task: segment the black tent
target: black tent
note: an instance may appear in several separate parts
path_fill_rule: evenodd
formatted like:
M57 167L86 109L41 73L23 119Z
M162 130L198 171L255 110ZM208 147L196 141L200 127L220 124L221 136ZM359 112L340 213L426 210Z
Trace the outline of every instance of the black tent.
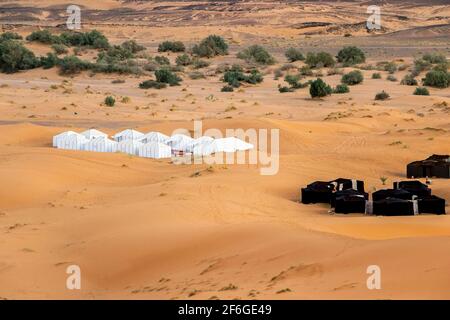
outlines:
M352 213L365 213L366 203L368 199L368 193L360 192L356 190L350 189L343 191L338 191L332 195L331 205L334 209L335 213L345 213L343 214Z
M419 213L420 213L439 214L437 215L445 214L445 207L446 203L445 199L443 199L433 195L432 197L431 195L418 199L418 205Z
M364 192L364 181L348 179L344 178L339 178L332 181L330 181L330 183L336 185L336 191L341 191L351 189L358 190L356 191Z
M303 204L320 203L330 203L331 196L335 187L328 182L317 181L310 184L305 188L301 188L301 200Z
M430 196L431 194L431 190L427 185L420 182L420 181L415 180L413 181L406 181L394 182L393 186L395 190L396 189L401 189L407 191L413 195L415 195L420 198L423 197Z
M450 155L433 155L422 161L415 161L407 165L407 178L420 178L429 177L446 178L450 178Z
M414 215L414 205L413 201L395 198L388 198L377 201L373 201L373 215L392 216L407 216Z
M383 189L373 193L372 196L373 201L378 201L383 200L389 198L393 198L407 200L412 200L413 195L409 192L405 190L401 189Z

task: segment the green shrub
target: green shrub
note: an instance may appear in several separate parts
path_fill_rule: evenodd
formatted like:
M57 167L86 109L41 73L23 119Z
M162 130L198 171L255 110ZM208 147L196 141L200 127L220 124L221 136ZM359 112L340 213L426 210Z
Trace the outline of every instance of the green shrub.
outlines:
M372 79L381 79L382 78L380 73L373 73L372 75Z
M185 50L185 45L180 41L165 41L158 45L158 52L165 52L169 51L174 52L184 52Z
M248 62L255 62L259 64L267 65L271 65L275 63L275 59L269 54L265 48L259 45L253 45L249 47L238 53L237 57L241 59L245 60Z
M185 54L184 54L177 56L176 61L175 61L177 65L183 66L187 66L191 64L192 62L192 61L189 55Z
M345 84L338 84L333 91L333 93L340 94L349 93L350 91L349 87Z
M144 89L148 89L152 88L157 89L162 89L167 87L167 85L166 83L162 83L154 80L148 80L144 81L139 84L139 88Z
M330 86L323 81L323 80L319 78L313 81L312 82L310 88L310 94L312 98L320 97L324 97L331 94L332 90Z
M163 56L155 56L154 58L155 62L159 64L160 65L170 65L170 61L167 57Z
M338 55L337 56L337 61L342 63L347 66L349 66L357 64L364 63L366 59L363 51L357 47L353 46L348 46L350 47L345 47L339 51Z
M406 75L405 75L401 82L402 85L415 86L419 85L417 81L412 74L408 74Z
M420 95L429 96L430 94L428 89L424 87L417 87L414 92L413 94L416 95Z
M0 35L0 41L9 40L22 40L22 36L14 32L5 32Z
M289 62L301 61L305 60L305 58L301 51L295 48L292 47L286 50L285 55Z
M449 67L449 63L442 63L435 65L433 68L434 71L440 71L447 72Z
M354 70L342 76L341 82L344 84L350 85L354 85L362 83L364 78L363 79L363 74L358 70Z
M280 93L283 93L291 92L295 91L291 88L286 86L279 86L278 90L279 90Z
M392 75L388 75L386 79L389 81L396 82L398 79L394 76Z
M61 39L56 35L54 35L47 29L43 29L45 30L38 30L33 32L25 38L29 41L39 42L45 44L50 44L61 43Z
M418 59L414 61L414 67L413 71L416 76L422 72L430 69L431 67L431 63L422 59Z
M302 66L299 70L299 74L303 76L312 76L313 74L313 72L309 66Z
M197 71L193 71L188 74L189 78L193 80L204 79L205 77L205 75L201 72Z
M38 67L40 64L39 60L34 54L34 53L26 48L20 43L14 40L5 40L0 42L0 68L2 72L9 73L13 73L22 70L32 69Z
M259 71L255 69L251 70L249 74L244 74L244 73L241 67L235 64L232 68L225 72L223 77L223 81L236 88L240 86L241 82L246 82L251 84L255 84L263 82L263 76Z
M422 59L432 64L436 64L447 63L447 59L445 55L436 53L430 53L432 54L427 54L423 55Z
M64 45L62 44L56 43L51 46L55 53L58 55L62 54L66 54L68 52L68 48Z
M133 54L135 54L141 51L145 50L145 47L141 45L140 45L134 40L130 40L123 42L121 45L122 48L132 53Z
M170 86L174 86L179 85L180 81L182 81L180 77L179 77L174 73L168 69L162 68L163 69L156 70L155 73L156 80L157 82L166 83L170 85Z
M59 37L61 42L66 45L79 47L88 46L97 49L106 49L110 47L109 42L105 35L99 31L93 30L88 32L84 32L68 31L61 33Z
M195 69L199 69L204 68L209 66L210 64L209 62L202 59L196 58L194 58L192 62L194 70Z
M397 67L395 63L394 62L390 62L388 63L384 66L384 70L390 73L391 74L395 73L397 71Z
M325 52L311 53L311 52L307 54L306 61L305 61L307 65L311 68L332 67L334 67L335 63L334 59L329 53Z
M230 85L224 85L226 86L222 87L221 91L224 92L232 92L234 91L234 87Z
M88 62L84 61L73 55L69 56L67 56L60 60L59 63L60 70L60 74L65 75L72 75L82 72L80 71L88 70L91 66L92 65Z
M115 104L115 98L111 96L107 96L104 101L105 105L110 106L108 107L113 107Z
M376 100L386 100L390 98L389 94L383 90L382 92L376 94L375 99Z
M55 67L59 62L59 60L57 56L53 53L47 53L47 55L45 56L40 57L40 65L45 69L49 69Z
M423 84L427 86L435 87L440 88L445 88L449 87L450 81L450 74L447 72L440 71L436 71L432 70L427 73L425 79L423 80Z
M192 48L192 52L196 55L202 57L206 57L210 58L219 55L228 55L228 45L222 37L215 35L210 35L204 39L198 44Z

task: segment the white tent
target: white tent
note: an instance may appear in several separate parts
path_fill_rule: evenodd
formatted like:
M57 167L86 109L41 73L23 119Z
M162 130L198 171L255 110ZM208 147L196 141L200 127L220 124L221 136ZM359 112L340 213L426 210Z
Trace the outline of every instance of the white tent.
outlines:
M131 129L126 129L114 135L113 138L118 142L124 141L127 140L137 140L141 139L144 135L144 134L138 131Z
M88 151L103 152L116 152L118 143L105 137L97 137L97 138L87 141L87 142L84 146L84 150Z
M119 142L117 146L117 150L121 152L128 153L126 154L138 155L139 151L138 153L139 148L143 145L143 143L135 140L123 140Z
M70 135L78 134L76 132L72 131L65 131L67 132L63 132L57 135L53 136L53 147L59 148L59 145L63 139L64 139Z
M94 129L90 129L81 133L81 135L85 136L86 138L90 140L93 139L100 137L104 137L107 138L108 136L108 135L98 130Z
M237 138L233 137L224 138L216 139L212 141L208 141L195 145L193 151L194 155L209 155L214 153L223 152L230 152L243 151L253 149L253 145Z
M159 142L153 141L154 142L149 142L139 147L138 155L141 157L154 158L170 158L172 154L171 153L171 149L169 146Z
M146 134L138 141L144 142L142 143L154 142L158 142L166 144L170 137L159 132L150 132Z
M172 149L178 151L191 152L193 148L193 145L194 139L186 135L180 134L176 134L172 136L171 136L167 143Z
M58 148L72 150L84 150L86 144L89 140L84 136L80 134L76 133L75 134L71 134L60 140Z

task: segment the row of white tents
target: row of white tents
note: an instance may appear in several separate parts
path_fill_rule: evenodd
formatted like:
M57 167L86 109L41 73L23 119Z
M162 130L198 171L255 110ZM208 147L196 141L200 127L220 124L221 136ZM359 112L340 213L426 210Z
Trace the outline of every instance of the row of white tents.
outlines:
M67 131L59 134L53 137L53 147L62 149L91 151L98 152L122 152L142 157L155 158L169 158L174 154L180 152L187 153L191 153L195 156L205 156L221 152L231 152L244 151L253 149L253 145L237 138L231 137L215 139L209 136L205 136L195 139L183 134L175 134L170 137L159 132L152 132L145 134L132 129L127 129L116 134L110 139L107 134L95 129L90 129L81 133L77 133L73 131Z

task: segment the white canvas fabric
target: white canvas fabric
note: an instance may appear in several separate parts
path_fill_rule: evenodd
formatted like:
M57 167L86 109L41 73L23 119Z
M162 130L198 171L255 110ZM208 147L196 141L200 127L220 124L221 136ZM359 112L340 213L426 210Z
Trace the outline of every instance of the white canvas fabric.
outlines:
M188 152L192 152L194 139L186 135L180 134L176 134L172 136L171 136L167 143L172 149L172 150Z
M127 140L137 140L141 139L144 135L144 134L138 131L131 129L126 129L114 135L113 138L115 141L119 142Z
M59 141L59 148L63 149L72 150L84 150L86 144L89 140L84 136L76 133L77 134L72 134L68 135Z
M93 139L100 137L104 137L107 138L108 136L108 135L98 130L94 129L90 129L81 133L81 135L85 136L86 138L90 140Z
M88 151L99 152L116 152L118 143L105 137L97 137L97 138L90 140L88 140L86 144L84 146L84 150Z
M253 149L253 145L245 142L245 141L238 139L234 137L225 138L215 139L211 141L207 141L194 145L193 151L194 155L202 156L209 155L214 153L223 152L231 152L244 151L248 150Z
M122 152L133 155L138 155L139 148L143 145L143 143L135 140L131 140L130 139L126 140L119 141L117 147L117 151Z
M146 143L139 147L138 154L140 157L153 158L159 159L162 158L170 158L172 155L172 151L171 147L165 144L159 142L153 141L154 142L150 142Z
M170 137L159 132L150 132L141 137L140 141L144 143L144 144L150 142L157 142L166 144Z
M53 144L52 142L53 147L59 148L59 145L63 139L64 139L70 135L78 134L76 132L72 131L65 131L67 132L63 132L57 135L53 136Z

